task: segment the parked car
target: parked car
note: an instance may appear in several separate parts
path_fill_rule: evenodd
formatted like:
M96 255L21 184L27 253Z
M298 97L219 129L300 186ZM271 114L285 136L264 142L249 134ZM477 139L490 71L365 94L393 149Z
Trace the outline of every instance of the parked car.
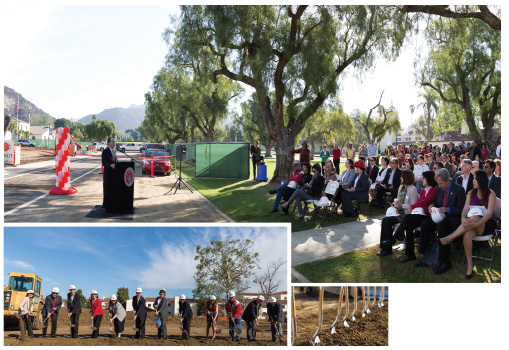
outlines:
M157 149L158 150L162 150L166 151L166 145L163 143L148 143L144 145L144 147L141 152L142 152L143 156L147 156L145 154L149 149L153 150Z
M35 147L35 143L31 142L30 140L24 139L20 139L19 141L18 139L18 144L21 146L31 147Z
M154 156L153 163L153 169L154 173L163 173L166 175L170 175L172 170L171 163L168 152L164 150L154 149L148 149L145 154L145 157L149 157ZM143 161L142 174L151 173L151 159L144 159ZM165 158L155 158L157 157L167 157Z
M100 144L99 142L94 142L91 144L96 146L96 150L102 151L108 147L108 146L104 144Z
M123 152L130 151L138 151L142 153L144 146L137 145L134 143L125 143L127 144L123 144L116 148Z

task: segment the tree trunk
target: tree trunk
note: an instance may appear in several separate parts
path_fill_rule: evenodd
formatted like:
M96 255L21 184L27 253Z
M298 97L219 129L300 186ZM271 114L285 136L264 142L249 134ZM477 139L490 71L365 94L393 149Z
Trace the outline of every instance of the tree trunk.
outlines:
M265 141L266 148L265 157L272 157L271 152L272 143L270 137L267 137Z
M276 157L276 169L272 178L270 182L279 182L283 180L287 181L292 170L292 166L293 160L295 155L288 152L293 149L294 149L295 135L289 135L289 132L285 132L279 140L275 141Z

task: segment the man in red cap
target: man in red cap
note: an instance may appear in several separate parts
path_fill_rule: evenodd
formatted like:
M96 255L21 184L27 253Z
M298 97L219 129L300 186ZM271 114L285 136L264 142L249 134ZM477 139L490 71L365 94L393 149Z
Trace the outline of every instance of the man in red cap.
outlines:
M365 172L365 163L361 161L357 161L354 163L354 167L357 174L356 175L353 187L342 192L342 206L343 216L348 217L353 217L358 216L354 211L352 202L353 200L365 202L369 201L369 180L368 176Z

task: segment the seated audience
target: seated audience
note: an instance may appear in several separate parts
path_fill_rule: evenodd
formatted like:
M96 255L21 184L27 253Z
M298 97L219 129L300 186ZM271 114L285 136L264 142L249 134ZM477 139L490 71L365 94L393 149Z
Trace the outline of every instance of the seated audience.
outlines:
M466 193L467 193L472 189L473 185L473 176L471 173L472 168L473 164L471 160L465 159L462 164L461 171L461 176L460 176L456 179L457 183L463 187Z
M415 185L417 189L417 190L419 194L422 188L422 175L425 171L429 171L431 169L425 164L424 163L424 157L419 155L418 159L418 163L414 168L413 173L414 171L415 181ZM430 167L433 168L433 165Z
M295 181L296 184L300 186L302 177L304 173L301 169L301 164L299 160L294 160L293 165L293 170L288 181L284 182L274 190L269 191L270 194L277 194L275 200L273 204L273 209L268 213L274 213L278 212L278 206L280 202L283 195L286 191L293 193L295 189L287 187L291 181Z
M485 164L485 171L488 177L488 180L489 188L495 192L496 196L496 197L501 198L501 178L495 175L494 173L496 166L495 162L492 160L487 160Z
M367 202L369 199L369 180L367 175L365 172L365 165L362 161L358 161L354 163L354 166L357 174L354 181L353 185L350 189L342 191L342 208L343 216L348 217L353 217L357 215L354 210L353 206L352 201L360 201Z
M391 197L396 198L398 190L400 185L401 179L401 171L398 167L398 163L396 159L392 159L390 162L390 168L388 168L386 175L384 179L381 183L376 185L375 189L376 193L376 197L371 201L370 205L380 208L384 206L383 202L384 196L387 191L391 191Z

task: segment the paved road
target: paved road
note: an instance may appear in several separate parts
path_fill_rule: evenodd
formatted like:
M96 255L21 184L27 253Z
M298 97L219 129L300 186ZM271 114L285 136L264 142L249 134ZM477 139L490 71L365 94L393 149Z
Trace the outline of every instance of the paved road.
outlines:
M96 205L102 204L102 174L100 174L100 157L76 157L71 160L71 185L78 190L77 194L66 196L58 196L48 195L49 190L55 186L55 179L54 160L28 164L10 168L4 168L4 222L119 222L114 219L103 219L85 218L86 214ZM134 204L136 208L134 222L228 222L233 221L197 191L191 194L187 189L180 190L175 194L166 194L176 180L175 175L150 177L141 173L141 167L137 163L135 175Z
M381 222L384 215L359 221L331 226L323 228L296 232L292 233L292 266L296 266L304 263L338 256L353 251L368 248L379 243L380 238Z

